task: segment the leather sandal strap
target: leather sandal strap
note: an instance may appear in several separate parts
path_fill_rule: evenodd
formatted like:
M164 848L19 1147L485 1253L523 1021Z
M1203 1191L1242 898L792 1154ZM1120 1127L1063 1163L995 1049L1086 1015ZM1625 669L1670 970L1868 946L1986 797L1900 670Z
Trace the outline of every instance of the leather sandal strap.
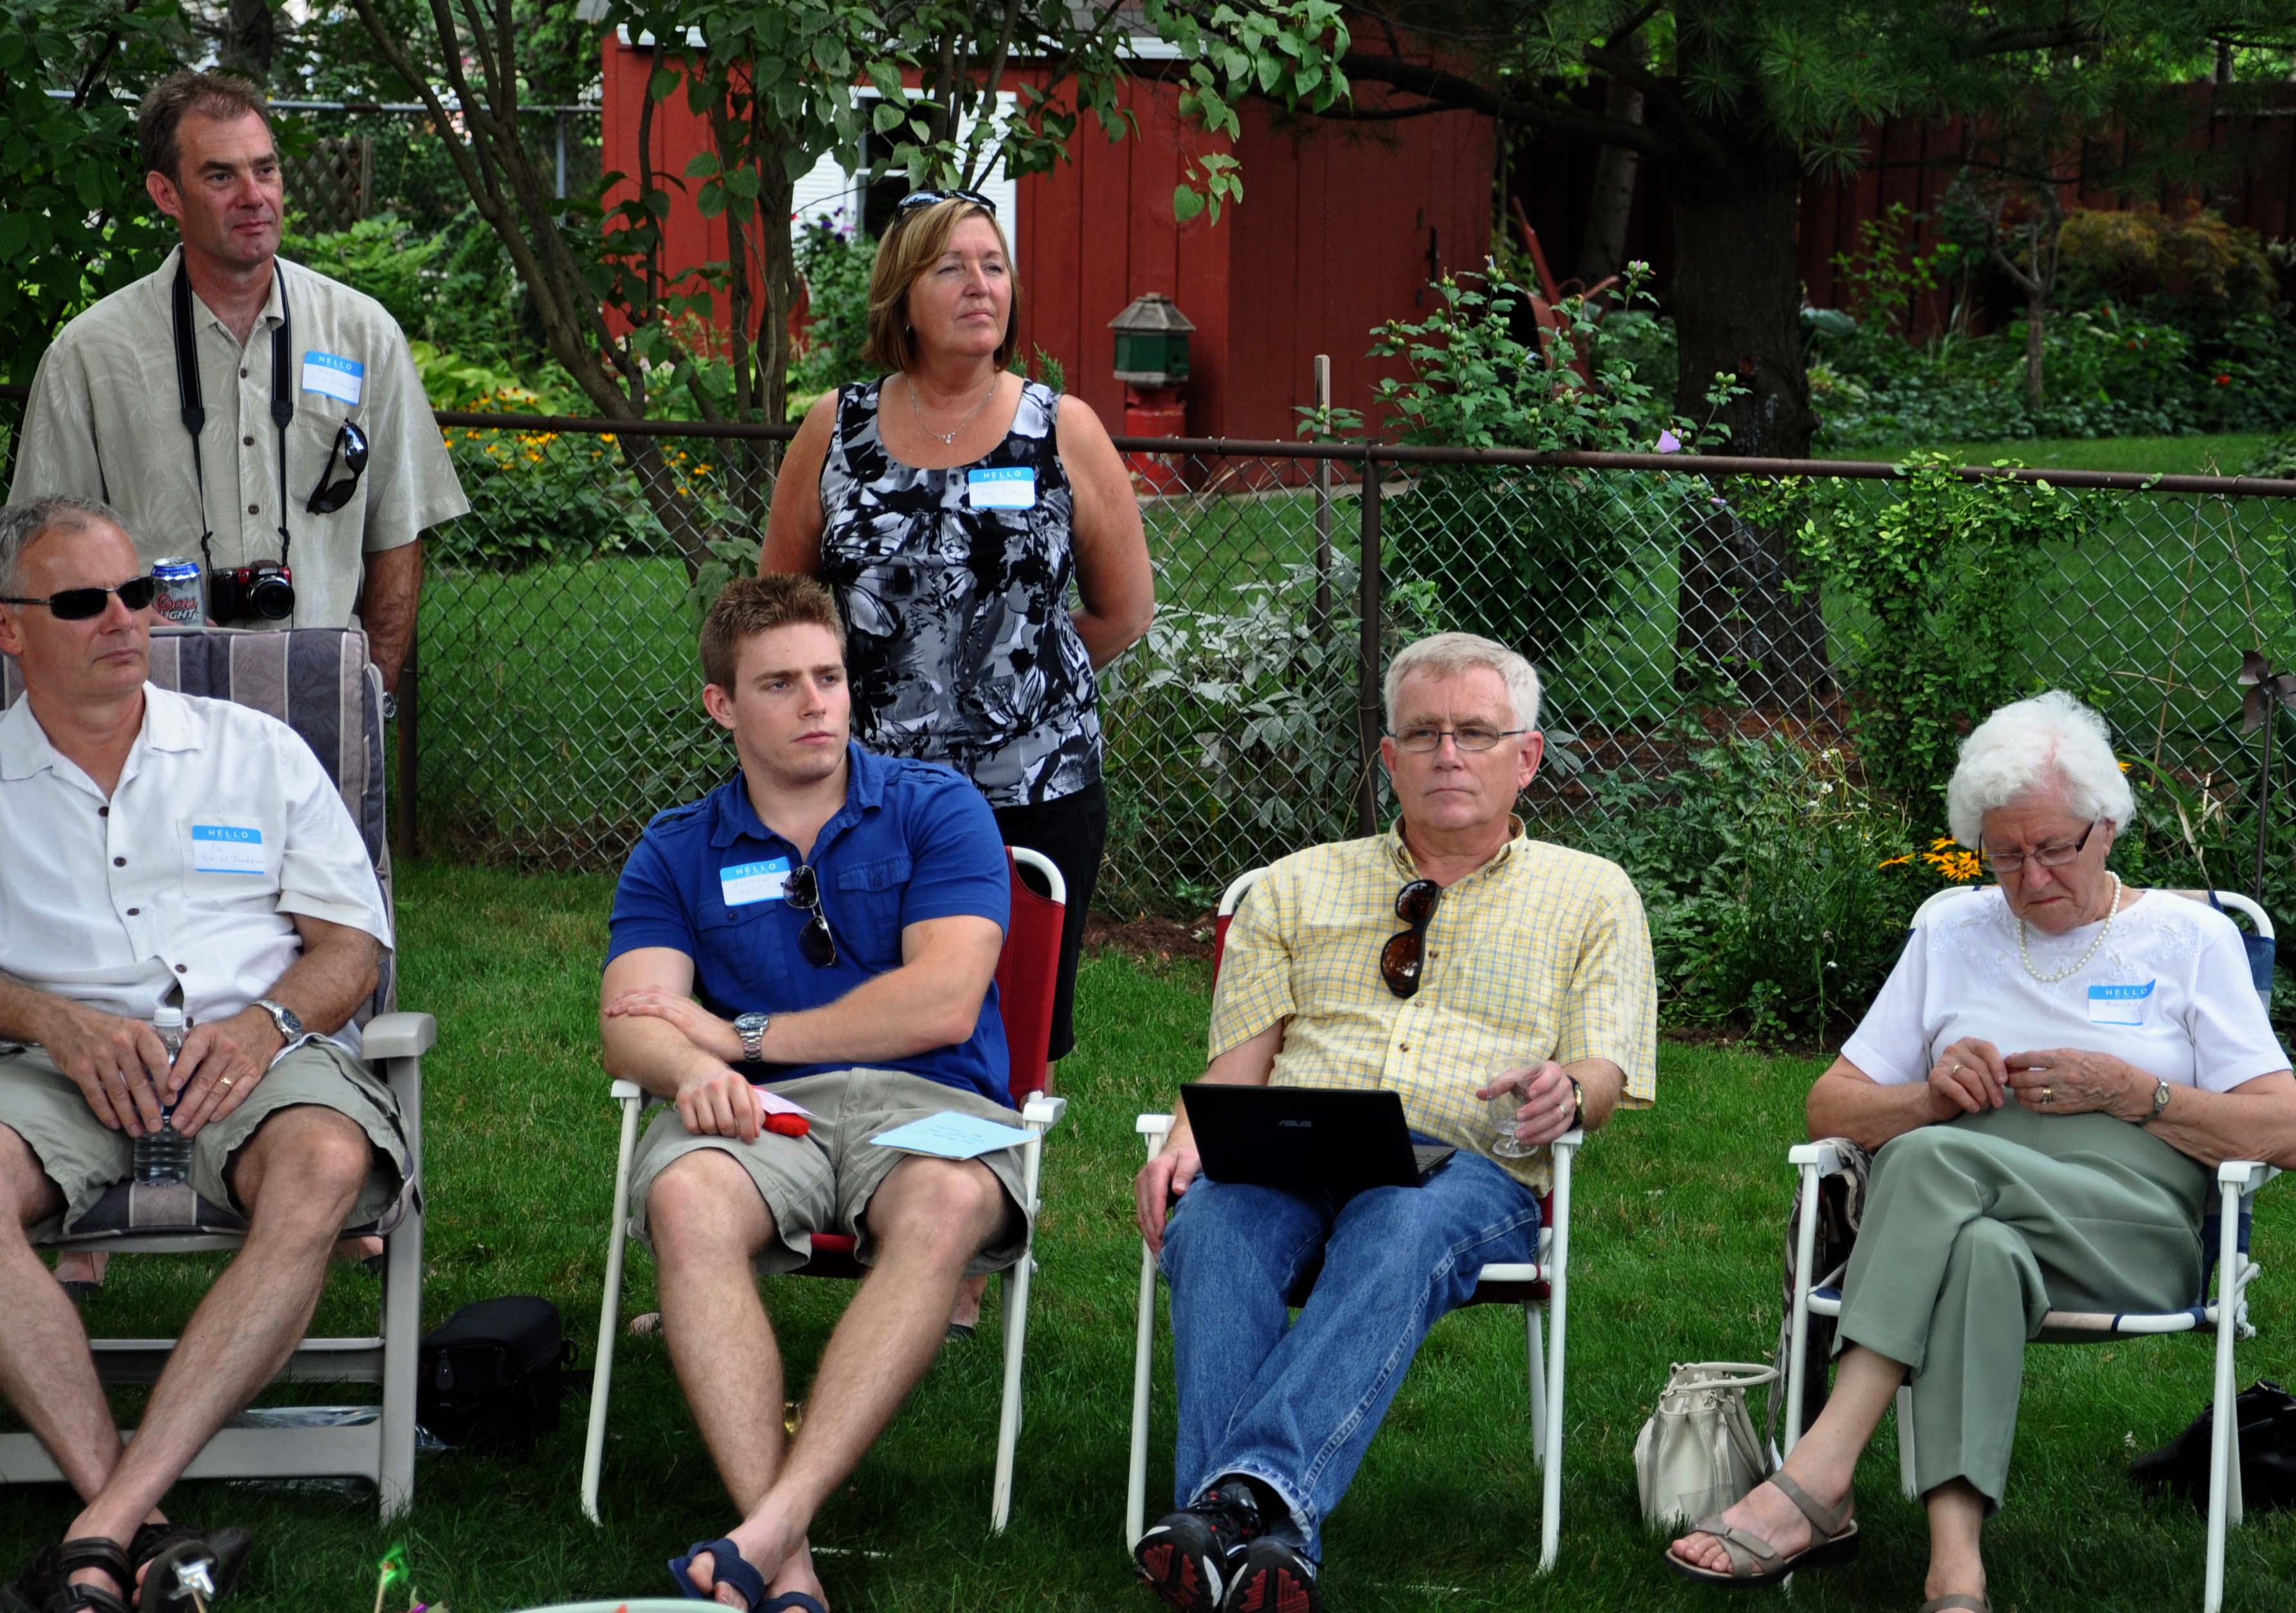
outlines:
M1852 1497L1846 1494L1841 1501L1830 1508L1819 1503L1791 1478L1780 1472L1771 1475L1767 1481L1795 1505L1817 1532L1822 1541L1840 1535L1850 1517Z
M1771 1543L1740 1528L1725 1526L1709 1533L1723 1546L1730 1560L1732 1577L1746 1577L1772 1571L1770 1566L1780 1561L1780 1554Z
M99 1568L113 1575L123 1588L132 1583L134 1568L122 1543L108 1537L89 1536L64 1541L58 1549L56 1561L60 1578L86 1568Z
M111 1592L94 1584L60 1582L48 1605L47 1613L133 1613L127 1602Z

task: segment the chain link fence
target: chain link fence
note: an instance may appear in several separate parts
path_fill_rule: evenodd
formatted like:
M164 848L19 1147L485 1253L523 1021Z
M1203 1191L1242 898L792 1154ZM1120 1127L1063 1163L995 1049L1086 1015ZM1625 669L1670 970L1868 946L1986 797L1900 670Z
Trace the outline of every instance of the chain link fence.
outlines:
M1235 869L1382 820L1378 672L1400 643L1446 628L1480 631L1524 649L1546 680L1547 761L1522 804L1544 830L1569 836L1644 798L1620 786L1662 786L1709 735L1784 732L1821 746L1842 743L1839 674L1866 624L1856 598L1823 597L1783 558L1775 526L1743 513L1803 489L1854 528L1905 494L1887 467L1400 449L1340 446L1119 441L1134 464L1158 584L1159 616L1147 638L1102 677L1111 834L1102 889L1113 913L1201 913ZM547 864L614 867L652 812L693 796L724 776L731 753L700 709L693 638L705 591L755 558L783 430L658 427L638 435L571 422L444 416L473 511L435 539L421 626L420 819L442 849ZM2290 491L2271 484L2063 472L2052 480L2081 489L2079 532L2054 543L2018 584L2012 686L2070 687L2103 709L2122 747L2189 787L2201 811L2243 811L2258 769L2256 743L2241 733L2240 656L2290 619Z
M1378 672L1399 644L1445 628L1487 632L1530 654L1545 679L1547 760L1522 804L1542 833L1582 837L1648 802L1712 736L1784 734L1817 748L1845 746L1841 677L1869 625L1857 599L1809 588L1781 555L1774 509L1794 489L1831 501L1838 523L1877 523L1906 491L1886 466L1629 456L1475 454L1462 450L1119 440L1134 466L1158 582L1159 616L1147 638L1102 675L1111 829L1102 900L1117 915L1201 913L1234 871L1382 820ZM555 867L616 868L650 817L724 778L732 753L701 709L694 639L705 596L755 558L785 428L611 424L494 415L440 416L473 512L433 535L420 621L418 674L401 715L415 743L400 793L428 846L450 854ZM2290 633L2295 484L2059 472L2051 481L2079 490L2079 528L2049 544L2017 580L2009 686L2070 687L2105 712L2121 752L2176 787L2225 844L2254 835L2259 742L2242 731L2241 654ZM2276 847L2296 823L2284 786L2271 802ZM0 397L0 444L16 403Z

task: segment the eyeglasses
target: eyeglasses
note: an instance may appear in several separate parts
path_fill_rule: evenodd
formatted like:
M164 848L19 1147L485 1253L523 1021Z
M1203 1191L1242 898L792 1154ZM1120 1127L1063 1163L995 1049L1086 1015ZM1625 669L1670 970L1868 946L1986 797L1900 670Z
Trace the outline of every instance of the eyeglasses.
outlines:
M0 597L0 604L45 606L60 621L78 621L94 618L104 613L111 597L116 595L127 609L136 613L152 607L159 588L157 580L148 575L129 580L113 588L87 587L65 589L45 597Z
M1980 847L1980 855L1986 868L1996 874L2014 874L2020 872L2029 860L2046 869L2067 866L2078 858L2093 835L2096 823L2093 820L2079 839L2069 844L2060 844L2038 848L2030 852L1997 852Z
M922 189L909 193L900 199L896 208L897 216L905 215L916 210L952 200L963 200L981 208L994 217L996 211L995 201L979 191L964 188L955 188L948 190Z
M1392 736L1400 749L1414 753L1428 753L1438 750L1446 736L1451 738L1459 751L1469 753L1487 753L1495 747L1502 737L1519 737L1530 729L1501 730L1480 724L1469 724L1448 729L1430 726L1409 727Z
M1425 933L1439 901L1442 888L1431 879L1414 879L1403 886L1395 901L1395 913L1411 927L1391 936L1382 948L1379 963L1382 978L1389 990L1399 998L1410 999L1419 988Z
M352 498L369 457L369 444L359 426L346 420L341 426L330 450L329 459L306 506L308 513L331 514L340 510ZM342 481L333 481L338 460L348 473Z
M788 906L810 914L809 921L800 934L800 951L808 963L816 967L827 967L836 963L838 952L820 903L818 878L811 865L800 865L789 875L783 895Z

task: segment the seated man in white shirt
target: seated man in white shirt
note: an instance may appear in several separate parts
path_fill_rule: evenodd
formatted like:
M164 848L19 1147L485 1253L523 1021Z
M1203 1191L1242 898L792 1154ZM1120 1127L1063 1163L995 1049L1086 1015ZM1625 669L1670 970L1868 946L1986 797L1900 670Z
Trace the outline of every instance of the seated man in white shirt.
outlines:
M374 989L390 921L367 852L338 793L301 737L276 720L228 702L182 696L147 683L153 594L130 538L104 506L55 498L0 509L0 650L17 661L25 696L0 720L0 1388L85 1501L59 1548L43 1550L13 1588L13 1605L45 1613L124 1613L153 1558L174 1559L190 1532L165 1526L160 1502L217 1428L267 1384L307 1330L340 1229L376 1219L395 1201L409 1163L393 1098L358 1059L352 1015ZM168 1114L188 1144L190 1186L247 1220L246 1242L185 1328L130 1445L116 1431L76 1309L35 1253L32 1238L70 1228L131 1166L133 1142ZM174 1064L152 1021L163 1006L180 1006L189 1028Z

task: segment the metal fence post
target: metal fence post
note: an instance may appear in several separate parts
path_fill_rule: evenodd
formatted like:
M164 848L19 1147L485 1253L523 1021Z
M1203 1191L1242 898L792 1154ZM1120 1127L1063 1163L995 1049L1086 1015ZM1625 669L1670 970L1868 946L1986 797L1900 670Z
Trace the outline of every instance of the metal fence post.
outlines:
M1380 473L1375 449L1366 444L1361 483L1358 598L1359 621L1358 716L1360 772L1357 794L1357 831L1365 837L1377 833L1377 763L1380 734L1383 724L1381 659L1382 594Z
M411 857L418 853L417 817L418 750L417 719L419 702L419 641L411 643L399 677L396 714L397 789L392 801L391 839L394 857Z

